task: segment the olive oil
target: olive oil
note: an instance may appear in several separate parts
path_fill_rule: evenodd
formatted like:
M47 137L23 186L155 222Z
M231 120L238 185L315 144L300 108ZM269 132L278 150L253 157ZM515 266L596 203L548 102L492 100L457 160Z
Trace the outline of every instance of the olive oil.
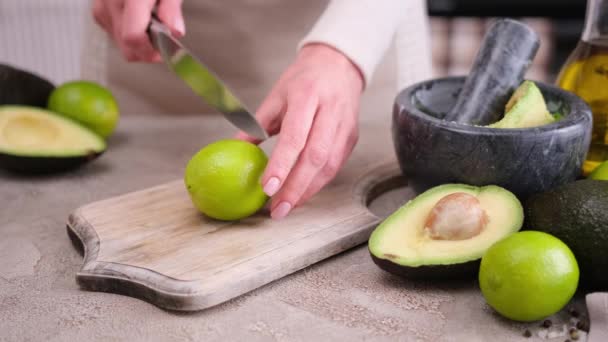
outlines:
M582 170L586 174L592 171L601 162L608 159L608 38L604 40L594 40L587 42L581 40L567 61L559 74L557 85L578 95L588 103L593 113L593 128L590 149Z
M608 0L588 0L585 21L585 27L579 42L563 66L556 80L558 86L576 94L588 103L593 113L593 124L591 144L583 169L585 175L591 172L597 165L608 159Z

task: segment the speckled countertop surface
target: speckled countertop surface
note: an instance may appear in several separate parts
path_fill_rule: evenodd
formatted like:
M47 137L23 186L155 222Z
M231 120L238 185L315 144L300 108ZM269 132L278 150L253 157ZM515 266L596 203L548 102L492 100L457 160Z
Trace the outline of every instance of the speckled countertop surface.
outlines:
M61 175L31 178L0 172L0 340L13 341L242 341L529 341L564 341L567 337L564 328L571 318L565 310L552 318L553 325L548 331L537 323L521 324L502 320L486 306L475 282L430 284L406 281L384 273L373 264L364 245L284 278L225 304L201 312L191 313L168 312L140 300L113 294L86 292L79 289L73 278L83 259L72 245L66 233L65 223L70 211L83 204L179 178L186 161L205 143L233 134L231 127L219 118L130 116L123 119L107 153L100 159L79 170ZM391 210L399 203L399 190L380 197L373 205L373 211ZM386 139L387 148L391 148L387 114L372 118L371 114L363 118L365 124L387 125L387 135L380 137L361 137L360 143L366 139ZM585 314L584 302L579 298L570 305ZM533 334L529 339L522 335L527 328Z

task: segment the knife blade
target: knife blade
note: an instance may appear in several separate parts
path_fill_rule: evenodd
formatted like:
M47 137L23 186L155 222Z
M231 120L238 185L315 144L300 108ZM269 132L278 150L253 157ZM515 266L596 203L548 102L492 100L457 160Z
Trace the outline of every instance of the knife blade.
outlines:
M225 118L235 126L249 135L262 141L268 138L267 133L243 103L234 94L223 81L188 50L177 38L173 36L168 27L153 16L150 23L148 30L152 43L159 52L166 65L191 88L194 93L198 95L209 105L223 114Z

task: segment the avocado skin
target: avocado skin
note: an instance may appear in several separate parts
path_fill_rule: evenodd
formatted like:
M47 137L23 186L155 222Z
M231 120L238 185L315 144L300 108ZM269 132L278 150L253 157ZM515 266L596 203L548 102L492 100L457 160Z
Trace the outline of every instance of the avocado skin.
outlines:
M35 74L4 64L0 64L0 105L26 105L44 108L46 107L48 98L55 87L51 82Z
M570 247L576 258L581 272L581 286L591 291L608 289L608 181L592 180L587 179L573 182L543 193L534 195L525 202L525 229L530 229L543 231L553 235L561 240Z
M429 280L444 279L472 279L476 277L478 272L481 259L474 260L463 263L447 265L426 265L415 267L401 265L391 262L390 260L379 258L370 253L372 259L375 264L383 270L396 275L410 279L425 279Z
M0 153L0 167L7 170L20 173L33 174L48 174L71 170L76 168L99 157L104 152L94 152L86 155L71 157L33 157L13 155L4 153Z

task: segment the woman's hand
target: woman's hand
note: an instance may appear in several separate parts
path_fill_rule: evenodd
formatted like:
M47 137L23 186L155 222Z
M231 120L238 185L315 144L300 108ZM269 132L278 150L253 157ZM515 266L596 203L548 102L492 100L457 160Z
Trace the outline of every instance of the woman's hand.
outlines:
M256 114L257 119L270 135L279 134L277 142L261 180L264 190L269 196L273 196L271 203L271 217L276 218L283 218L296 206L307 200L321 189L334 178L351 153L358 139L358 115L360 98L364 85L363 77L359 70L348 58L338 51L326 45L320 44L309 44L301 49L294 63L285 71L260 107ZM237 137L255 143L259 142L240 131Z
M156 62L161 60L159 53L154 49L146 32L156 0L94 0L93 7L93 15L96 21L114 40L122 52L126 60L131 61ZM181 9L182 0L158 0L157 14L160 20L167 25L174 35L181 37L185 34L185 26Z

